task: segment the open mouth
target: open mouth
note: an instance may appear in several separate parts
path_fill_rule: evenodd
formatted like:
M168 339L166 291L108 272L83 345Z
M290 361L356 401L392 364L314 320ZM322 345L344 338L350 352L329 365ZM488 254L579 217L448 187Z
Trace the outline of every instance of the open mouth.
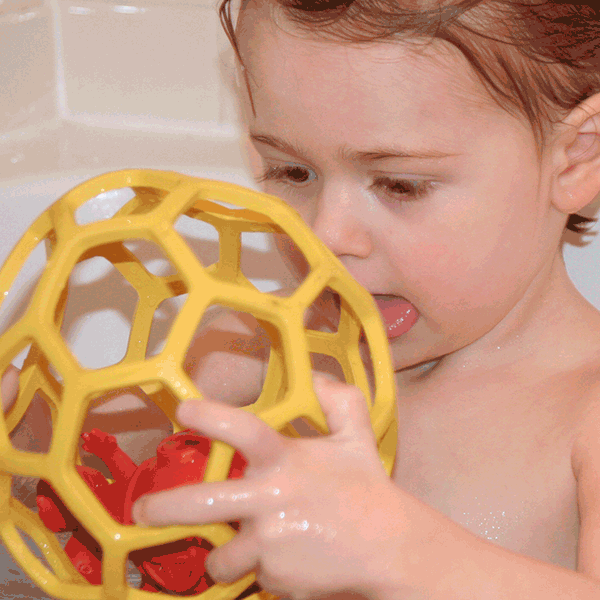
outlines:
M406 333L412 328L419 318L419 313L412 303L400 296L372 294L383 320L388 339L394 339ZM311 318L313 328L337 331L341 312L341 302L339 294L328 288L317 300L313 305L314 311ZM314 327L318 321L319 327Z
M419 318L419 314L416 308L407 300L398 296L384 295L374 294L373 297L378 307L385 325L388 339L393 339L405 334L412 328Z

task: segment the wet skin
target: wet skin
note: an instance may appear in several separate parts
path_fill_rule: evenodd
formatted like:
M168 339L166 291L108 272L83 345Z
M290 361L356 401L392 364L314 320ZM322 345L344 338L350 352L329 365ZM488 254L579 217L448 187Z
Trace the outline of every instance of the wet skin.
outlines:
M399 457L393 479L401 487L479 535L512 550L575 569L579 524L573 458L582 430L597 411L600 321L595 310L580 296L568 279L558 246L566 215L552 203L558 167L551 147L539 156L531 128L523 118L499 109L457 50L443 44L398 44L340 45L317 40L286 25L275 27L266 7L251 4L241 17L237 32L254 109L246 109L258 173L265 189L292 204L359 282L373 293L408 299L420 314L418 321L406 334L390 341L399 389Z

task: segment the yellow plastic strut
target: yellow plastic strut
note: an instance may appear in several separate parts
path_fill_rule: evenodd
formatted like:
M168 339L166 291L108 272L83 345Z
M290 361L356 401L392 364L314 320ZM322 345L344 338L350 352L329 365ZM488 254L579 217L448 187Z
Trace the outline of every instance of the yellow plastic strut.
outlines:
M4 373L18 354L30 348L19 377L19 395L14 405L0 420L0 536L4 544L35 583L52 596L67 600L150 599L171 596L133 589L126 580L127 558L132 551L194 536L206 539L215 547L228 542L237 532L227 524L186 527L144 528L116 523L79 475L75 466L80 463L78 445L83 423L93 401L112 391L139 386L172 422L175 431L180 430L174 416L178 403L202 396L183 367L186 353L205 311L216 304L254 315L271 337L269 362L262 393L248 409L284 435L297 435L290 423L301 416L326 435L326 421L313 390L311 353L333 357L341 366L346 382L359 386L366 397L383 464L390 473L395 453L394 386L387 339L373 297L355 281L291 208L277 198L231 184L195 178L172 172L148 170L125 170L99 176L72 189L38 217L16 246L0 272L0 303L4 300L32 251L43 241L46 249L46 265L23 313L0 337L0 374ZM135 289L139 297L125 356L118 364L98 369L83 368L60 333L71 273L77 264L94 257L104 257ZM90 585L72 565L56 535L45 527L38 514L10 495L13 475L42 478L51 484L70 511L102 546L102 584ZM241 270L242 232L265 232L293 242L307 263L306 276L288 297L259 291ZM52 417L52 441L48 452L22 452L13 446L9 437L36 396L47 403ZM211 224L219 234L219 261L206 267L173 225L182 215ZM111 218L78 225L76 210L101 193L129 187L136 195ZM148 357L148 341L155 312L163 301L187 294L186 299L167 337L162 351ZM335 331L308 329L305 325L307 310L327 290L339 296L339 323ZM176 274L162 276L151 273L124 241L143 240L157 246L173 265ZM222 443L213 443L205 481L226 480L234 450ZM253 573L230 585L216 584L194 597L210 600L235 599L254 583ZM263 600L272 597L263 591L250 596ZM23 533L39 551L34 553L24 541ZM364 356L370 355L370 366L365 366Z

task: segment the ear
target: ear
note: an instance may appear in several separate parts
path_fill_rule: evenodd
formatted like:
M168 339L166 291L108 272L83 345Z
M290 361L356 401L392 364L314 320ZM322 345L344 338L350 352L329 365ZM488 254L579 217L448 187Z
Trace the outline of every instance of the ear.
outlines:
M579 105L563 120L558 128L560 132L554 140L554 160L555 176L552 188L552 204L561 212L565 214L575 213L591 202L600 192L600 93L587 99Z

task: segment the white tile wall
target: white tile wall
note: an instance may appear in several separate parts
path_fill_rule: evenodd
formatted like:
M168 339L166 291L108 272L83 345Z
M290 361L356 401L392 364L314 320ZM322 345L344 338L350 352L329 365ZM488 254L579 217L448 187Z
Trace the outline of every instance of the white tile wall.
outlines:
M234 92L234 69L233 52L221 27L213 0L184 0L176 3L168 0L4 0L0 5L0 80L4 82L0 92L0 179L16 180L20 177L93 168L97 170L137 166L158 167L204 167L202 160L219 161L221 168L246 169L239 148L240 128Z
M48 5L43 4L41 0L7 0L0 4L0 79L2 83L0 95L0 140L2 135L34 124L38 124L56 117L55 86L56 78L52 12Z
M121 127L190 132L212 135L234 135L230 103L223 76L221 53L227 54L226 36L221 32L215 7L200 3L153 2L146 0L123 3L86 0L58 0L64 85L63 91L66 116L86 123Z

